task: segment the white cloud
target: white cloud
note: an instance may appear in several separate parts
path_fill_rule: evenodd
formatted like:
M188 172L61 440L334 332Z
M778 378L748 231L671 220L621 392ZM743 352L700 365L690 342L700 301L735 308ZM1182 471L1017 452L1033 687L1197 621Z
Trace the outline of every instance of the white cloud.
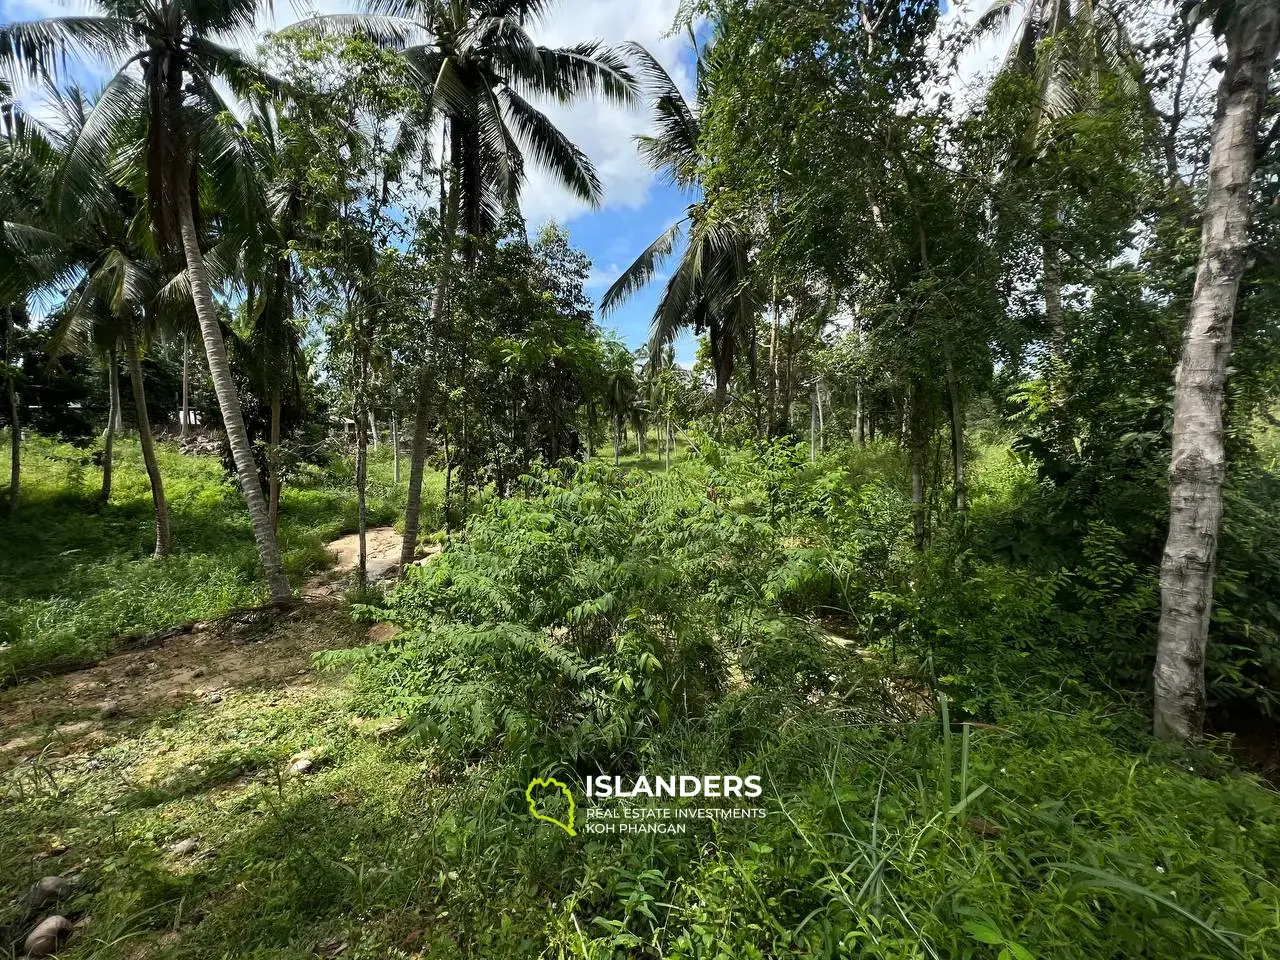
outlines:
M680 52L689 48L685 34L667 38L680 5L679 0L652 0L642 3L629 0L579 0L558 4L546 19L531 31L538 42L551 46L565 46L592 39L615 45L631 40L646 46L688 95L694 85L691 69L680 61ZM557 104L539 104L558 127L593 160L604 188L603 207L638 209L646 202L656 177L638 156L632 137L647 131L651 123L645 108L627 109L605 103L585 101L569 106ZM590 208L555 183L550 174L531 167L521 206L531 225L552 218L564 223Z

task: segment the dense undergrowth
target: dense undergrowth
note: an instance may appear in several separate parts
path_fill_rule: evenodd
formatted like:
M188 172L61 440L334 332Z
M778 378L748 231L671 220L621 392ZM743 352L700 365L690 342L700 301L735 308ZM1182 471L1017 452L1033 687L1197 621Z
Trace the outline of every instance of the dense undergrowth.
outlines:
M1006 536L1054 508L1030 461L992 445L977 463L973 508L962 525L933 518L933 544L914 551L901 462L890 446L838 453L810 466L799 449L778 445L743 454L714 449L668 476L585 467L530 476L522 496L492 504L433 565L412 575L382 609L364 608L405 628L390 644L324 655L329 666L354 666L359 710L407 717L452 785L437 795L419 857L441 870L435 951L455 955L738 957L1123 957L1276 956L1279 937L1280 798L1210 749L1178 755L1148 739L1141 688L1104 688L1102 678L1144 669L1154 598L1154 572L1127 556L1121 536L1100 519L1089 522L1076 555L1048 562ZM681 837L568 837L530 822L521 802L529 778L552 774L574 785L597 773L648 773L760 774L766 782L764 820L714 822Z
M1123 663L1142 670L1152 614L1151 574L1099 517L1074 553L1052 529L1056 495L1031 460L994 441L976 450L970 515L961 523L932 508L930 548L914 550L905 468L892 445L834 451L815 464L786 444L731 453L699 437L704 454L664 471L589 465L538 472L511 499L480 499L465 529L383 601L356 610L403 628L391 641L321 654L321 664L352 672L352 692L303 684L234 690L151 716L123 717L105 744L81 755L62 744L80 715L54 718L38 758L4 771L0 848L17 888L54 869L80 872L70 915L90 918L65 955L78 958L530 957L621 958L1134 958L1280 957L1280 796L1232 760L1221 740L1186 752L1150 739L1143 687L1103 683ZM690 821L685 834L590 833L585 776L759 775L763 818ZM524 790L534 776L561 778L579 799L576 837L530 817ZM334 612L278 630L335 631L320 647L347 648L359 635ZM303 748L319 759L310 776L290 776L291 756ZM711 804L710 800L636 800L632 809ZM167 849L183 837L198 837L197 854L185 860ZM20 935L22 916L0 910L0 931ZM1225 607L1238 622L1259 614L1227 596ZM138 518L138 551L147 549L145 502ZM382 716L403 718L408 737L387 729Z
M164 559L153 558L154 534L151 496L137 441L130 438L117 439L112 497L105 505L98 499L101 473L93 450L33 435L23 445L23 502L16 517L0 519L0 538L12 547L0 554L0 683L31 673L94 662L122 639L190 621L212 619L238 608L253 607L268 599L241 496L217 457L183 455L167 443L159 446L159 459L169 505L175 553ZM283 490L279 532L284 561L293 583L326 563L325 542L357 528L349 465L337 459L325 469L304 466ZM370 479L370 523L390 523L398 516L402 494L392 485L390 460L385 456L374 459Z

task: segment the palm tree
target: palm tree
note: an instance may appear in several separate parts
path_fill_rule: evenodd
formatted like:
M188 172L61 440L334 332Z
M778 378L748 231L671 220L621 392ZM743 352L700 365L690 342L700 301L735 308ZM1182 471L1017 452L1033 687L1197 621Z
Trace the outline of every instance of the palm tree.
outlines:
M70 273L78 275L58 312L49 344L51 358L70 349L106 358L113 386L104 457L103 498L110 498L112 444L121 401L116 376L116 354L122 347L128 361L141 447L153 497L157 556L167 556L171 547L168 508L148 415L141 364L141 345L157 331L157 299L165 285L146 223L143 200L106 174L113 165L128 170L133 137L111 145L94 167L95 180L85 182L80 204L59 203L60 174L94 111L90 100L75 86L55 94L51 102L57 118L50 124L29 120L27 134L30 153L44 157L54 188L47 204L32 212L28 222L6 221L3 229L32 279L30 293L57 294Z
M635 83L622 54L592 41L561 49L535 44L527 32L528 22L550 6L546 0L370 0L367 14L321 16L300 23L296 29L355 32L398 52L422 94L425 112L401 149L422 148L437 116L444 118L448 183L441 186L441 265L429 316L438 323L447 298L456 236L461 229L467 269L473 261L471 238L494 230L504 210L518 202L525 175L526 154L580 198L594 206L600 203L602 188L591 161L524 95L547 97L565 103L587 96L600 96L620 104L632 104L636 95ZM425 368L416 387L415 418L401 563L406 568L415 558L419 527L422 479L430 414Z
M624 345L616 341L611 341L605 345L604 369L605 381L604 407L611 417L613 428L614 450L613 458L615 467L619 464L624 423L633 416L638 393L634 357Z
M268 213L241 252L243 272L250 281L252 295L247 298L248 328L241 344L250 373L268 401L270 423L267 455L268 515L273 530L277 528L281 487L280 456L283 405L286 393L296 398L300 393L300 373L305 365L300 334L294 320L301 290L295 255L290 246L301 233L304 185L296 172L291 174L286 155L287 148L274 109L258 110L252 125L256 170L265 188Z
M738 349L745 344L750 352L757 302L749 281L751 233L739 214L725 215L706 197L688 207L685 215L651 243L607 290L601 302L601 313L606 316L650 281L675 250L687 228L689 233L678 265L668 281L652 321L650 350L659 354L686 327L709 336L715 374L717 416L724 407ZM698 187L700 125L697 115L665 69L643 48L632 44L633 54L642 65L655 118L656 133L636 138L640 152L654 170L663 173L670 183L692 191Z
M146 199L157 248L165 263L185 262L185 278L200 326L210 371L258 549L274 601L285 602L292 598L255 466L204 259L197 207L201 177L208 180L225 214L243 223L252 221L263 204L244 161L247 151L237 125L222 120L236 116L215 85L220 79L242 94L256 83L272 87L272 81L235 49L217 42L216 37L252 30L259 0L97 0L96 12L8 24L0 29L0 65L53 86L65 71L72 55L84 54L114 63L116 68L69 152L59 178L61 196L75 202L91 187L93 165L117 141L119 128L143 120ZM133 78L140 69L142 84Z
M1022 135L1011 144L1006 164L1009 168L1028 165L1048 144L1053 123L1095 105L1104 77L1112 80L1122 94L1133 98L1142 94L1134 48L1110 5L1084 0L1022 0L996 0L974 25L971 42L1006 26L1020 8L1024 15L1000 69L1003 77L1028 77L1032 86L1028 112L1023 119ZM1041 224L1042 282L1046 316L1054 355L1060 350L1065 335L1062 306L1061 252L1055 232L1061 212L1047 200Z
M26 221L40 209L47 189L50 149L44 138L30 136L30 124L7 81L0 77L0 188L0 221ZM10 480L8 494L8 510L11 515L17 511L19 503L21 467L21 433L18 382L20 374L18 342L18 331L28 324L27 299L35 279L21 251L6 233L0 234L0 315L4 322L0 334L6 395L6 415L10 428Z

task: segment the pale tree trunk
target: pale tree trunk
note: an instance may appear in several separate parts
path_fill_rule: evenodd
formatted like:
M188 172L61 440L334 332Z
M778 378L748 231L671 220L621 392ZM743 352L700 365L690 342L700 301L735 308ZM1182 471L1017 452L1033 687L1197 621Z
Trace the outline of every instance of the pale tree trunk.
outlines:
M189 359L190 355L188 337L184 332L182 339L182 368L181 391L181 419L179 437L184 438L188 435L190 417L189 396Z
M1063 314L1060 254L1052 238L1045 238L1042 245L1043 267L1043 290L1050 341L1050 356L1055 360L1060 358L1065 334Z
M914 388L904 400L904 430L910 453L912 514L914 546L917 551L923 551L926 543L925 510L925 484L924 480L926 440L922 426L921 406L918 389Z
M865 435L862 382L860 377L855 384L854 438L857 445L861 447L865 445Z
M7 366L6 387L9 421L11 430L10 447L10 483L8 497L8 509L11 516L16 513L19 503L21 456L21 437L20 416L15 371L17 363L14 314L15 308L7 305L3 310L5 319L4 340L5 357Z
M109 395L115 397L114 412L114 430L118 434L123 432L122 401L118 364L112 364L109 373Z
M1211 153L1199 264L1176 377L1170 473L1171 520L1161 568L1161 611L1154 681L1154 731L1160 737L1173 740L1195 740L1202 734L1206 703L1204 667L1212 605L1217 542L1223 509L1222 490L1225 474L1223 405L1235 307L1249 244L1250 220L1250 185L1255 170L1258 125L1267 90L1269 73L1280 46L1280 6L1272 2L1241 3L1226 33L1228 53L1211 134Z
M442 505L444 530L447 539L451 531L451 524L450 513L452 501L452 481L453 467L450 446L450 436L447 419L442 426L442 439L445 462L445 479Z
M358 527L358 559L357 570L358 584L363 588L367 582L367 480L368 436L366 423L361 411L357 411L355 416L356 428L356 458L355 481L357 497Z
M816 392L818 427L818 451L821 455L825 450L825 419L823 405L822 380L819 380L816 386Z
M958 512L964 512L968 509L966 460L964 445L964 424L962 402L952 360L949 354L946 359L946 368L950 418L953 465L953 508Z
M130 371L131 388L135 404L138 431L144 462L152 493L155 521L155 556L162 557L169 555L171 543L168 508L148 416L139 348L134 323L130 320L126 326L126 347Z
M189 193L180 186L175 204L180 223L181 236L195 311L199 322L212 382L224 423L258 551L274 603L287 603L293 598L282 564L278 544L260 484L240 405L200 250Z
M393 412L391 416L390 426L391 434L391 441L393 449L393 458L394 482L397 486L401 483L400 442L398 427L398 415Z
M410 472L406 503L405 521L399 566L402 571L415 561L419 532L422 483L427 449L429 409L429 384L428 373L425 366L418 379L414 412L414 428L410 458ZM458 171L454 164L442 222L442 246L438 275L431 306L430 321L438 325L444 310L452 268L452 256L458 220L459 202Z
M368 415L372 451L376 454L379 448L379 437L376 416L372 408Z
M770 382L768 404L768 435L774 436L778 412L777 408L779 393L779 345L780 313L777 301L777 284L775 275L771 284L771 315L769 353L770 371Z
M669 474L671 466L671 454L673 442L671 422L668 417L665 426L665 469Z
M112 386L115 381L110 372L116 368L117 364L116 350L113 346L108 353L109 414L104 435L103 472L100 498L104 504L110 500L113 476L113 457L114 439L116 432L115 425L120 399Z
M277 531L281 488L280 473L281 426L282 412L282 387L277 381L270 386L270 428L268 458L268 514L272 529Z
M817 425L818 421L818 391L816 381L811 390L809 440L809 459L812 464L817 461L818 431Z

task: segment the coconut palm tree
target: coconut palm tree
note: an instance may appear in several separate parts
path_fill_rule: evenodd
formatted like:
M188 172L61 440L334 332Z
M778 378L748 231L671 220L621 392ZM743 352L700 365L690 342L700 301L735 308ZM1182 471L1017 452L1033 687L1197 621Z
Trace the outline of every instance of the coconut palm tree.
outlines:
M621 342L611 341L605 345L604 368L604 405L611 418L613 429L614 450L613 457L615 467L619 464L624 424L632 417L638 395L638 387L635 369L635 358Z
M439 117L444 121L446 180L441 189L441 266L429 313L434 322L441 317L448 294L456 236L461 230L465 264L473 262L471 238L495 229L503 211L518 202L529 157L581 199L594 206L600 202L602 187L591 161L525 96L542 97L566 103L592 95L621 104L633 103L636 85L623 55L595 41L555 49L534 43L528 32L529 22L548 8L549 0L371 0L366 14L320 16L303 22L294 29L353 32L370 38L403 57L411 79L420 86L425 110L400 149L421 149ZM423 473L430 413L425 369L417 384L414 429L401 561L402 569L413 561L417 546Z
M716 411L723 409L738 350L745 345L750 350L757 303L749 280L751 233L739 214L725 215L705 197L687 208L686 214L650 244L607 290L601 301L601 313L606 316L649 283L688 233L679 262L667 283L652 320L650 351L658 356L686 327L709 337L716 382ZM698 188L700 126L698 116L664 68L645 49L633 44L630 50L641 65L654 115L656 133L635 138L643 158L672 184L691 191Z
M92 186L94 166L118 139L120 128L142 121L146 202L157 249L168 266L186 265L185 278L199 323L211 375L260 556L274 601L286 602L292 597L259 481L215 306L210 276L205 263L198 199L202 180L209 184L226 219L248 224L262 208L262 199L245 161L248 151L230 108L216 84L224 80L234 92L247 95L253 86L272 88L272 81L239 51L218 41L227 36L252 30L259 0L96 0L93 13L50 17L0 26L0 68L55 86L74 57L81 54L111 63L115 68L59 172L59 203L78 203Z
M136 152L136 139L127 135L98 160L93 181L85 181L79 204L72 205L56 203L60 175L93 112L93 102L75 86L55 93L50 102L55 117L50 123L28 119L26 134L28 155L42 157L54 188L47 203L28 212L27 222L6 220L3 234L22 262L33 294L52 296L67 291L48 342L52 358L69 350L97 355L109 363L109 377L115 382L117 352L122 350L129 365L140 442L152 492L156 527L155 555L166 556L171 548L168 508L148 415L141 365L142 345L157 332L158 314L157 297L165 285L146 220L143 199L108 175L109 168L129 169L130 154ZM104 457L103 497L109 497L112 447L120 403L118 384L113 386ZM76 278L69 288L64 283L71 274Z
M1012 168L1029 165L1039 153L1049 147L1053 123L1091 108L1096 101L1107 77L1124 96L1136 98L1142 95L1136 51L1111 6L1087 0L996 0L974 25L971 42L1007 27L1020 10L1023 16L1001 66L1001 76L1029 78L1032 90L1020 135L1011 142L1005 167ZM1047 201L1041 229L1042 281L1046 318L1051 335L1051 351L1058 354L1065 336L1062 305L1061 253L1055 227L1061 213Z

